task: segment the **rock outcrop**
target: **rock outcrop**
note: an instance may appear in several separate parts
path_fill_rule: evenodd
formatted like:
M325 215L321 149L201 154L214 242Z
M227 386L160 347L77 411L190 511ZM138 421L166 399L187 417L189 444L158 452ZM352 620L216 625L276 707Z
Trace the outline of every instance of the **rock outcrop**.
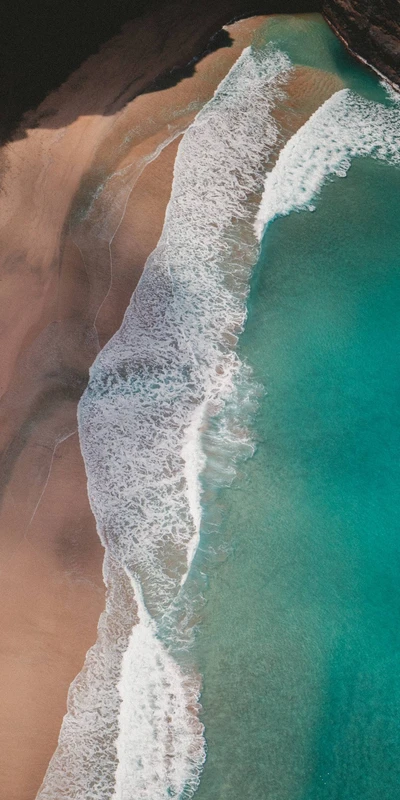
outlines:
M353 55L365 62L395 86L400 88L400 0L325 0L323 8L325 19Z

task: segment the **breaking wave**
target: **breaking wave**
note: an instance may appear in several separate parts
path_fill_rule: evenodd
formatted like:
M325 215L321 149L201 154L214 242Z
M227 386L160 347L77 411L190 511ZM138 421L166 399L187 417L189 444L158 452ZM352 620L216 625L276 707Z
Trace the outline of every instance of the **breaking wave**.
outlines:
M171 649L175 608L198 544L200 520L200 475L205 459L201 443L202 428L220 411L245 373L234 347L245 320L249 275L258 250L253 228L265 168L280 135L271 110L283 97L283 87L291 65L286 55L272 48L257 51L247 48L184 136L176 160L172 193L160 242L149 258L120 329L99 354L91 370L90 381L79 407L79 430L88 478L89 496L106 553L104 575L108 595L107 608L100 621L98 641L89 653L83 671L73 683L58 746L38 797L42 800L106 800L166 800L170 797L192 797L205 757L203 729L198 717L200 682L193 669ZM252 449L244 432L227 425L227 459L238 449ZM185 638L177 623L176 642Z
M354 157L369 156L393 164L400 164L400 111L398 107L398 99L393 91L389 96L393 103L392 107L367 100L347 89L337 92L321 106L287 143L281 152L274 168L267 174L262 201L257 216L255 227L257 237L261 239L266 226L277 217L287 215L292 211L315 210L314 200L330 175L345 177Z

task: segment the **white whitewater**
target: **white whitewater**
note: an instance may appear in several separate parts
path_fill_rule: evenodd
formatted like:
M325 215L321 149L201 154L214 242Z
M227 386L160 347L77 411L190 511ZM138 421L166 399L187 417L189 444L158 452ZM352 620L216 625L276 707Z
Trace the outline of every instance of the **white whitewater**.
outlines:
M229 396L242 366L234 348L244 323L249 274L255 258L253 193L260 191L268 159L280 135L271 111L280 100L291 63L283 53L268 48L263 51L245 50L214 96L182 138L176 161L172 193L160 242L148 260L121 327L97 358L79 408L79 429L88 478L89 495L100 536L106 548L104 575L107 591L107 608L99 624L99 640L88 654L84 669L72 685L58 746L38 795L39 800L162 800L192 797L205 757L203 729L198 717L199 679L180 665L161 637L161 626L180 594L198 544L200 520L200 472L205 462L201 447L201 427L210 415L215 414Z
M394 105L390 107L364 99L346 88L337 92L321 106L287 143L281 152L274 168L267 174L262 201L257 216L255 228L257 236L261 239L266 226L277 217L287 215L292 211L315 210L314 200L329 176L345 177L355 156L369 156L393 164L400 164L400 112L394 92L389 95Z

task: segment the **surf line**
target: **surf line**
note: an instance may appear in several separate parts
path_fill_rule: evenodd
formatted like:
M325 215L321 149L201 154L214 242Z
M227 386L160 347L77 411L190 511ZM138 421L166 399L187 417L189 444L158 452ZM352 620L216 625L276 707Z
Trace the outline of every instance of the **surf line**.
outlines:
M79 433L88 479L88 492L99 535L105 547L104 578L107 588L107 608L100 621L98 641L88 654L84 668L73 683L57 749L37 799L88 798L92 800L165 800L169 797L190 798L198 784L205 757L204 731L199 716L199 678L183 669L160 637L160 624L183 587L200 538L200 473L204 466L200 429L209 416L219 412L231 394L242 367L235 345L245 322L249 278L258 247L253 231L255 208L253 197L261 190L267 162L281 134L272 112L281 99L292 64L284 53L270 46L258 49L247 48L183 136L176 158L172 191L159 244L150 256L119 330L98 355L79 407Z
M346 177L353 158L368 156L393 165L400 165L400 111L396 94L388 94L392 104L388 106L364 98L349 89L342 89L334 94L319 107L305 124L293 135L282 149L274 167L266 176L263 195L254 228L257 238L261 240L266 228L275 218L286 215L294 211L315 210L315 199L328 179L335 176Z

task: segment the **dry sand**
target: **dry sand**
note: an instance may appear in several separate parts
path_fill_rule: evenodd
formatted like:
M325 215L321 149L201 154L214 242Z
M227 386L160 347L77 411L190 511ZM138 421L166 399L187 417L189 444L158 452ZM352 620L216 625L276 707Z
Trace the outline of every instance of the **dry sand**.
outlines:
M127 88L126 63L138 35L131 26L83 65L63 87L26 118L24 133L0 151L1 177L0 210L0 493L0 623L2 631L0 653L0 795L8 800L33 800L56 744L66 705L68 686L81 667L87 650L95 640L98 617L105 603L101 569L103 553L88 502L84 469L77 435L76 408L97 351L118 328L147 257L158 241L171 188L174 160L180 136L266 18L259 17L229 26L232 45L210 54L197 63L194 74L170 88L137 96L118 110L141 78L142 58L152 64L150 56L136 52L137 82L131 72ZM294 71L288 86L289 99L276 111L288 137L323 100L340 86L337 81L306 67ZM163 69L162 53L152 67L155 75Z

